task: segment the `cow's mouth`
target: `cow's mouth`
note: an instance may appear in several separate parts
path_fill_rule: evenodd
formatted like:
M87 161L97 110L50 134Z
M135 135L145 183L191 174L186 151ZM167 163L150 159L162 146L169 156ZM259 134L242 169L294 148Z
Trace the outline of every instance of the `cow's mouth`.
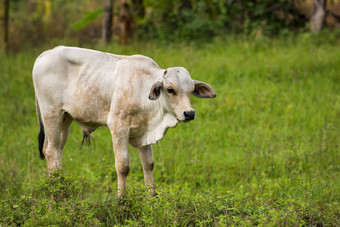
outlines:
M188 123L189 122L195 119L181 119L177 118L178 122Z
M179 123L184 122L188 122L184 119L176 118Z

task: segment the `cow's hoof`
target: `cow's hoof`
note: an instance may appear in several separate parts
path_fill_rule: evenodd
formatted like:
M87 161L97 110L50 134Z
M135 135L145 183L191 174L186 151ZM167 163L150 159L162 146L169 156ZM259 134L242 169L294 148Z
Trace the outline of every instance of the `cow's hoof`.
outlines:
M118 197L117 201L119 206L127 206L128 200L126 196L124 195L122 195Z
M158 197L158 196L157 192L153 189L154 190L149 190L149 195L152 197Z

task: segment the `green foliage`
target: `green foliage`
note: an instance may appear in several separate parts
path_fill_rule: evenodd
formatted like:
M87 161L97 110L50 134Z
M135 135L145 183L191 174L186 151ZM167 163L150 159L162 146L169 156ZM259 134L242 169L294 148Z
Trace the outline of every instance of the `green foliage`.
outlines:
M131 10L130 15L134 15L134 23L130 25L136 38L146 40L153 39L169 41L196 40L200 42L210 40L217 36L229 36L233 34L239 34L255 36L262 36L285 35L290 32L294 32L306 29L307 19L295 8L293 0L258 0L254 1L238 0L177 0L173 1L165 0L154 1L150 0L144 0L142 6L146 13L142 17L132 10L141 7L132 4L136 1L128 1ZM99 1L81 0L68 1L64 0L52 0L36 1L31 0L27 1L11 1L10 24L10 49L15 50L25 47L38 46L45 43L50 44L53 40L63 38L75 40L81 43L96 43L102 35L103 2ZM119 22L120 2L115 0L114 9L114 24L113 28L114 36L118 40L120 36L120 26Z
M65 38L71 38L79 42L85 40L89 43L93 39L93 35L89 35L89 29L96 30L91 27L102 14L102 5L98 3L93 3L93 1L85 0L68 1L64 0L51 0L34 1L28 0L30 1L10 1L10 39L9 43L11 50L17 51L26 48L39 46L46 43L50 45L53 40ZM100 28L98 28L99 32L95 35L100 36ZM84 26L89 26L84 31Z
M71 28L75 30L79 30L85 28L87 26L99 17L103 15L103 9L102 7L100 8L90 12L85 13L85 15L80 19L75 22L71 25Z
M93 226L106 225L157 225L166 226L171 225L194 226L237 225L241 226L260 225L269 225L273 226L282 225L305 225L309 224L322 225L334 224L331 218L325 218L325 213L330 213L330 209L322 210L318 207L312 208L306 203L299 200L290 199L286 200L282 199L270 201L260 204L256 201L249 202L236 200L231 192L217 195L213 192L200 194L194 193L188 184L170 188L159 191L158 197L150 197L143 186L138 184L128 189L125 193L126 200L124 205L117 205L116 199L108 198L115 196L110 194L106 200L93 202L71 198L63 200L55 200L31 194L26 194L14 199L9 196L2 196L0 207L1 223L11 225L41 226L54 225L72 226L77 225L89 225ZM34 193L42 193L39 189ZM59 181L54 178L53 182Z
M85 201L80 200L79 195L80 191L80 187L76 180L66 175L61 171L58 171L51 174L51 176L33 184L33 188L32 193L29 193L18 196L14 196L9 193L5 193L1 196L0 205L0 223L8 225L44 226L52 225L65 226L73 226L80 223L84 225L98 226L101 223L95 218L93 209L90 204Z
M283 0L279 1L250 1L200 0L187 0L185 1L145 1L146 6L152 8L151 16L147 17L140 26L141 28L138 32L141 37L154 37L171 40L209 40L218 35L229 35L232 33L239 33L249 35L255 35L260 28L262 35L275 35L285 33L289 30L296 30L304 28L307 19L302 16L294 7L293 1L287 1Z
M187 124L181 124L170 130L162 141L154 147L154 173L158 197L149 197L143 184L143 173L138 152L130 147L131 165L125 196L125 205L119 206L116 200L117 182L112 149L111 135L107 129L101 128L94 131L90 147L81 147L82 134L77 124L72 125L69 138L63 153L63 171L54 173L48 179L46 162L39 159L36 137L39 128L36 117L31 72L34 60L42 50L32 50L9 56L0 53L0 78L3 83L0 92L0 225L13 225L40 226L48 225L71 226L123 225L246 226L260 225L277 226L340 226L340 183L339 148L340 112L339 41L337 33L322 33L317 36L306 34L279 39L248 39L243 36L217 39L210 43L135 43L130 46L98 46L97 49L118 54L142 54L152 57L161 67L186 66L194 79L208 82L217 91L217 97L211 100L192 98L192 102L197 114L196 120Z
M146 6L150 6L154 9L150 17L146 18L145 24L142 24L141 29L139 33L141 37L155 36L160 38L170 40L168 39L179 40L183 39L190 40L201 40L199 41L210 39L216 35L221 33L224 28L226 18L222 11L226 11L224 7L220 8L221 4L217 1L212 2L210 1L164 1L162 3L154 3L151 1L146 1Z
M79 197L80 190L80 186L78 182L73 179L69 177L64 175L62 169L56 171L54 171L49 175L51 176L40 182L38 186L38 190L46 196L48 197L48 196L52 197L54 201L67 200L71 199L75 197Z

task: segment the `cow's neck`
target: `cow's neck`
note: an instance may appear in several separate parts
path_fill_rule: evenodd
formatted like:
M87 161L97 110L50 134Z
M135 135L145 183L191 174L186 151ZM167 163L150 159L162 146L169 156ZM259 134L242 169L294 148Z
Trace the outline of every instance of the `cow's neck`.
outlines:
M157 143L159 141L163 138L168 129L171 128L176 127L176 126L178 122L177 118L165 108L164 108L159 101L156 106L157 106L156 111L153 115L153 117L148 121L146 130L141 137L130 140L131 144L138 147Z
M176 127L176 126L178 122L177 118L171 113L162 105L161 106L161 101L159 101L159 110L154 118L149 122L148 127L148 132L146 133L147 143L156 143L163 138L168 129L171 128Z

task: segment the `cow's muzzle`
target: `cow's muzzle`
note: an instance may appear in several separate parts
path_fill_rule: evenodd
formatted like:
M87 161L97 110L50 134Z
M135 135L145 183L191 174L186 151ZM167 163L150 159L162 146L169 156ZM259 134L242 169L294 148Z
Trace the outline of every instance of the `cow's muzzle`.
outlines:
M189 110L191 111L184 111L184 116L185 118L184 122L187 122L192 120L195 119L195 111L193 110Z

